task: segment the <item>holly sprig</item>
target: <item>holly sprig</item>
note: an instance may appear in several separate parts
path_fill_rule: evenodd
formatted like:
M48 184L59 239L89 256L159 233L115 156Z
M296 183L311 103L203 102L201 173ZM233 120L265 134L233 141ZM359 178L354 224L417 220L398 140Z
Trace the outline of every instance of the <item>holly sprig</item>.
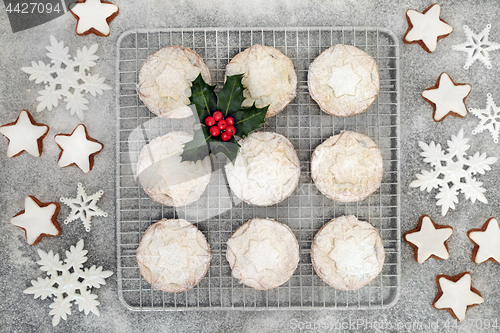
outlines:
M182 161L195 161L202 160L210 154L216 155L222 152L233 164L240 147L235 137L244 138L254 131L262 127L265 122L265 117L269 106L262 108L256 108L255 103L250 107L242 108L242 104L245 98L243 94L244 88L241 81L243 74L226 77L226 82L220 91L215 92L215 85L210 85L205 82L200 74L192 83L190 102L195 106L197 114L194 116L198 118L194 128L194 135L193 140L186 143L182 154ZM233 118L235 132L228 141L223 140L222 134L216 136L211 134L210 128L218 125L208 126L204 121L209 117L213 118L217 111L221 112L223 119ZM228 135L223 138L227 139Z

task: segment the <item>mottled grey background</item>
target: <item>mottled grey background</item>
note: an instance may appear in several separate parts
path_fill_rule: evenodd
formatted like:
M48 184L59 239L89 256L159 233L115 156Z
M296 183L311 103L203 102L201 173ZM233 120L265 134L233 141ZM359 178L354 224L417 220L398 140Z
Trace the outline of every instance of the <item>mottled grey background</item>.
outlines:
M380 26L392 30L401 40L401 190L401 233L413 228L422 214L429 214L436 222L453 226L454 234L448 242L451 256L447 261L432 260L419 265L413 260L413 252L408 244L401 243L401 294L398 303L390 309L363 311L244 311L131 312L118 301L116 274L107 279L107 284L98 290L101 316L85 315L73 306L73 314L54 329L48 314L50 301L37 299L21 292L30 285L30 280L42 275L37 264L37 248L62 254L81 237L89 254L89 265L103 265L105 269L116 271L115 180L115 91L108 91L96 98L91 98L85 122L92 136L98 137L105 146L92 172L86 175L76 168L59 169L55 161L60 150L52 140L45 140L43 156L37 159L26 153L13 159L6 158L7 139L0 137L0 264L0 332L34 332L51 331L98 332L175 331L186 332L209 331L277 332L376 331L418 331L418 323L423 324L423 332L495 331L483 328L491 321L498 323L500 299L499 265L490 262L476 266L470 259L472 244L465 235L467 230L480 227L491 216L498 217L500 162L493 166L493 171L479 177L487 191L488 204L468 202L461 196L457 209L442 217L433 197L436 192L430 194L409 188L409 184L425 165L419 155L418 139L428 143L432 140L443 144L462 127L470 141L469 154L478 151L498 157L498 148L488 132L473 136L471 132L478 122L472 114L463 119L449 117L439 124L432 121L430 105L420 97L422 90L432 86L441 72L446 71L457 82L466 82L472 84L472 91L466 102L469 107L484 108L488 91L500 105L500 89L497 83L500 72L500 50L489 54L494 68L487 70L481 63L475 62L469 70L464 70L465 54L451 50L452 46L465 40L462 26L467 25L477 32L491 24L490 40L500 42L499 4L496 0L470 1L441 1L442 10L441 17L454 27L455 31L439 43L436 52L428 55L419 45L404 45L402 39L407 27L405 12L409 7L421 11L433 3L425 1L315 1L311 0L291 1L159 1L115 1L121 12L112 23L110 37L78 36L74 32L76 21L70 13L40 26L13 34L5 11L0 16L0 125L13 121L22 109L35 110L37 93L40 89L19 69L35 60L47 61L45 48L51 34L69 46L72 55L78 47L98 42L100 59L94 71L106 77L114 88L117 38L125 31L136 28L173 27L330 26ZM79 221L63 226L64 232L60 238L45 239L36 247L28 246L21 231L8 223L12 216L22 209L25 195L34 195L42 201L57 201L60 196L75 196L77 182L83 182L89 194L104 189L100 205L109 214L108 218L95 218L91 233L86 233ZM454 275L467 270L471 272L474 287L480 290L486 302L468 311L466 322L446 328L445 324L456 324L447 312L435 310L431 305L437 291L435 277L439 274ZM80 122L61 107L34 115L37 121L51 125L49 137L75 127ZM393 330L378 326L383 322L393 326ZM70 212L67 207L62 207L61 217ZM405 329L396 330L400 324L407 324Z

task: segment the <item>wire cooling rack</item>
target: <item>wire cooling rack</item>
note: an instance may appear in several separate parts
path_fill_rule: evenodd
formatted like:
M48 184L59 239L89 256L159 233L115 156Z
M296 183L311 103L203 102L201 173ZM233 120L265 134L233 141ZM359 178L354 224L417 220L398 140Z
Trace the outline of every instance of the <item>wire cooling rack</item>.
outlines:
M242 309L256 310L279 309L356 309L383 308L393 305L397 300L399 292L400 263L399 196L399 52L397 39L392 32L381 28L328 27L324 28L161 29L153 30L137 30L126 32L119 38L117 46L117 230L118 284L121 301L130 309L137 310ZM224 80L225 66L236 54L256 43L276 47L293 61L298 77L297 97L281 113L268 119L264 130L280 133L290 139L298 154L302 170L299 186L292 196L277 205L266 207L256 207L240 201L229 190L223 170L224 158L213 159L214 171L209 185L203 196L195 203L183 208L166 207L154 202L144 193L135 176L135 165L140 149L153 138L175 130L192 128L193 119L169 120L158 118L146 108L137 95L138 71L146 57L165 46L178 45L189 47L201 56L210 70L212 79L220 87ZM135 259L136 249L147 226L163 218L184 218L197 226L205 235L211 248L212 258L207 274L197 286L187 292L169 293L153 289L141 276ZM310 248L313 237L320 228L332 218L350 214L368 221L377 229L383 240L386 256L382 271L370 284L356 291L342 291L331 288L316 275L311 263ZM239 226L253 217L269 217L289 226L297 238L300 248L299 266L289 281L278 288L266 291L258 291L240 284L233 278L226 257L226 241ZM350 203L336 203L323 196L313 184L310 173L310 158L315 147L332 135L337 134L342 130L351 130L367 135L377 143L383 155L384 173L380 189L362 201ZM378 66L381 85L378 97L366 112L349 118L339 118L324 113L310 97L307 87L307 72L309 64L325 49L336 44L350 44L362 49L374 58Z

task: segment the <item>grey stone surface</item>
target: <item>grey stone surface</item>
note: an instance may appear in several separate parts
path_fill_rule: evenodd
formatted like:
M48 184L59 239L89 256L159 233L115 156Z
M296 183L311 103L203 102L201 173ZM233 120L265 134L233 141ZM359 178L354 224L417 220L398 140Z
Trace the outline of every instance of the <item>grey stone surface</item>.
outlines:
M478 122L472 114L463 119L449 117L439 124L432 121L430 105L420 97L422 90L432 86L441 72L446 71L457 82L468 82L474 87L467 101L469 107L485 108L487 92L500 104L500 51L489 53L493 68L488 71L481 63L475 62L469 70L464 70L465 54L451 50L452 46L465 40L462 26L467 25L478 32L491 23L490 40L500 42L499 4L496 0L470 1L441 1L443 19L454 27L454 32L439 43L436 52L428 54L417 45L403 45L402 39L407 27L405 11L410 8L422 11L432 3L425 1L336 1L303 0L299 1L198 1L188 0L167 2L158 0L128 1L115 0L121 12L111 25L111 37L105 38L91 36L77 37L74 31L75 19L69 13L40 26L12 34L6 14L0 14L0 124L11 123L21 109L35 110L38 87L19 68L29 65L32 60L46 60L44 47L49 44L50 33L66 43L72 55L78 47L98 42L100 59L95 71L106 77L115 86L116 43L119 36L128 29L164 27L378 26L390 29L400 38L401 120L401 234L414 227L422 214L428 214L439 223L453 225L454 233L449 242L451 257L445 261L430 260L419 266L414 260L412 250L406 242L401 244L400 300L390 309L359 311L242 311L136 312L127 310L118 300L116 273L107 280L107 284L98 290L100 316L85 315L74 306L70 317L53 329L49 315L49 301L36 299L21 292L42 273L37 267L37 248L62 254L81 237L89 254L88 265L97 265L116 272L115 177L115 91L110 91L91 99L85 122L92 136L98 137L105 146L93 171L86 175L76 168L60 169L54 161L60 151L53 140L45 140L43 156L37 159L25 154L10 160L5 155L8 140L0 138L0 247L0 332L138 332L142 331L217 332L298 332L413 331L442 332L497 331L486 326L498 322L500 293L498 275L500 266L494 263L474 264L470 258L473 246L466 236L466 230L479 227L491 216L498 216L500 161L495 164L492 171L479 177L487 191L488 204L467 202L462 195L456 209L441 217L433 194L408 187L417 172L426 167L419 154L418 140L444 143L462 127L471 144L470 153L478 151L498 157L498 147L487 132L473 136L471 132ZM89 194L103 188L105 193L100 202L101 207L110 214L107 218L96 218L90 233L86 233L78 221L63 226L64 232L60 238L45 238L37 247L28 246L21 231L9 224L11 217L23 208L24 196L31 194L43 201L57 201L60 196L74 196L77 182L83 182ZM485 298L484 303L468 311L466 321L457 324L447 312L435 310L431 305L437 291L435 277L439 274L454 275L464 271L471 272L473 284ZM75 127L80 122L60 107L55 110L36 114L37 121L52 125L48 137ZM62 215L70 211L62 207Z

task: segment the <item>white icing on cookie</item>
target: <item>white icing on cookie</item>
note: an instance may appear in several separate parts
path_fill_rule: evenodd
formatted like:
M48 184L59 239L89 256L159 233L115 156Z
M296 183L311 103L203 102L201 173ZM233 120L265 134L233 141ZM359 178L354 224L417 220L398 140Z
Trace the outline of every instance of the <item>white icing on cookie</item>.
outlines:
M474 263L482 263L486 261L491 258L500 263L500 227L497 220L495 218L491 218L486 222L487 226L485 230L471 230L468 234L469 238L478 245L478 249L474 259Z
M465 315L467 310L467 306L484 303L484 299L479 295L471 290L471 277L469 273L466 273L456 282L450 280L445 277L438 278L438 283L443 293L441 297L436 301L434 302L434 306L438 309L451 309L459 321L465 319Z
M23 109L15 122L13 123L0 126L0 133L6 136L9 140L9 144L7 150L7 156L12 157L20 154L24 151L38 158L41 154L41 149L42 145L41 141L45 136L49 129L48 125L38 124L33 121L28 111L24 110Z
M186 220L178 219L162 219L148 228L141 239L136 255L141 274L154 288L170 292L179 292L193 288L203 277L207 271L211 258L210 249L205 237L197 228Z
M311 248L311 257L315 271L320 277L324 281L334 288L342 290L353 290L358 289L369 283L379 274L382 269L385 258L385 253L381 239L377 231L368 223L363 221L359 221L354 215L348 216L341 216L330 221L321 228L315 236Z
M300 167L298 157L290 141L283 136L279 134L271 132L253 132L245 139L239 142L241 146L234 164L228 163L225 168L229 185L234 194L241 199L250 204L262 206L267 206L275 204L287 198L297 187L300 175Z
M84 2L78 2L70 9L72 13L78 17L78 21L76 31L78 35L84 34L93 28L106 37L110 34L110 28L107 19L112 16L117 14L119 10L118 6L111 3L103 2L100 0L87 0Z
M60 228L54 224L54 220L60 208L55 203L51 203L47 206L43 207L36 202L34 198L28 196L25 200L25 208L24 212L12 218L10 223L25 230L27 240L28 244L33 245L37 243L43 235L56 236L61 234Z
M406 14L411 23L412 27L407 32L404 38L406 42L413 43L411 42L422 41L430 53L434 52L437 46L438 38L441 36L445 36L449 34L453 31L453 28L439 18L440 12L440 7L437 3L427 8L423 13L413 10L408 10Z
M91 158L93 161L93 156L102 150L103 146L102 144L93 139L88 136L85 126L81 124L76 127L72 134L68 135L64 134L59 134L55 136L55 140L62 151L59 157L58 165L61 167L65 167L75 163L84 173L88 173L91 169Z
M423 98L429 101L434 106L435 110L433 116L434 120L438 122L440 121L450 114L462 117L467 116L467 109L465 103L465 99L471 91L471 85L467 84L455 84L447 73L442 73L438 79L437 87L430 88L423 91L422 94Z
M285 225L270 219L255 218L240 226L227 242L227 249L226 256L232 270L232 274L239 282L259 290L266 290L277 287L288 281L297 267L299 260L299 247L296 239L290 228Z
M489 33L491 28L491 24L488 24L480 33L476 34L466 25L463 26L464 31L466 39L465 42L458 45L453 45L453 50L461 51L466 53L467 57L466 62L463 68L468 69L477 59L485 65L487 69L491 69L493 67L489 59L490 52L500 49L500 44L495 42L489 41Z
M404 237L406 241L416 246L417 248L417 262L422 263L434 255L442 259L449 259L449 252L445 245L446 240L453 234L453 228L449 227L445 228L437 228L431 219L427 216L423 216L421 223L420 230L407 232Z
M186 72L183 68L173 68L170 64L166 64L163 72L156 76L154 79L158 85L159 89L159 95L162 97L168 97L172 98L176 101L178 101L184 91L190 90L190 85L189 81L185 80Z

